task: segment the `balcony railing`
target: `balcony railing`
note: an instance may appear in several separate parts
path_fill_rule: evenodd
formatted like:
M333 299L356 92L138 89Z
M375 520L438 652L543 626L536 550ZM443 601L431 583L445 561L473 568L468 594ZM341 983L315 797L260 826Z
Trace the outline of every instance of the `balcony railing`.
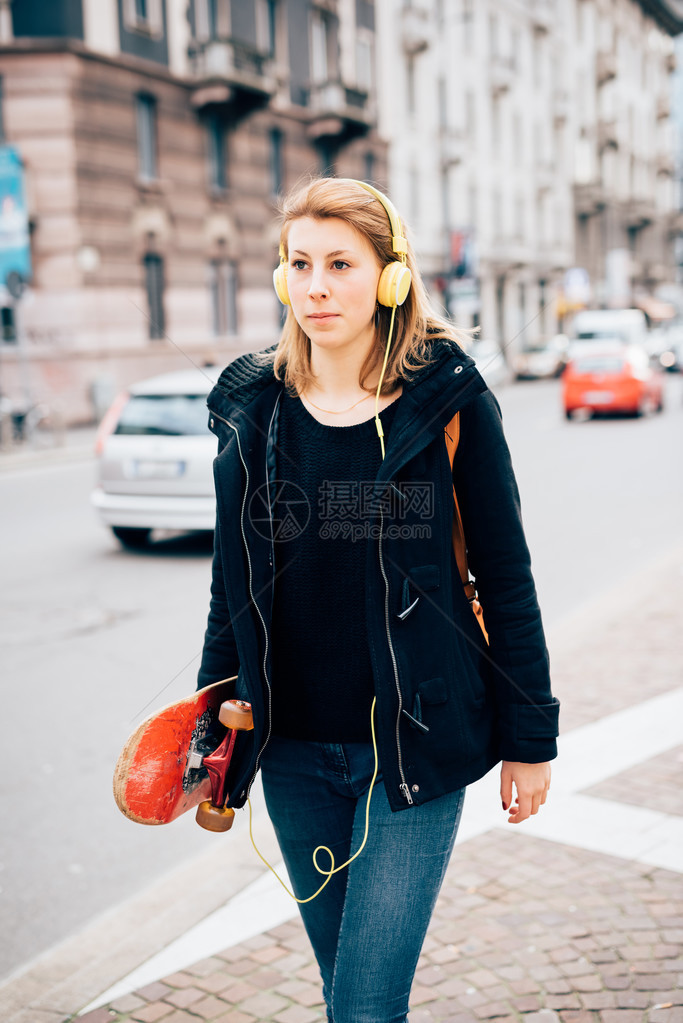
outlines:
M267 101L275 92L276 84L271 72L270 62L268 58L241 44L229 39L215 38L204 42L195 42L189 49L191 73L197 84L193 101L196 107L203 105L203 93L210 97L217 97L220 90L216 91L216 86L223 86L224 94L233 100L249 99L252 105ZM208 103L217 101L209 98Z
M582 183L574 186L574 202L576 214L580 216L591 216L603 209L606 204L606 194L602 185L596 181Z
M651 223L656 218L656 211L653 203L640 199L633 199L628 205L624 212L623 221L627 227L632 228L641 229Z
M671 111L671 102L668 95L665 94L658 97L656 107L656 114L657 120L666 120L670 117Z
M328 81L312 85L309 91L309 109L311 117L308 128L308 137L314 139L327 138L351 137L363 134L370 128L374 119L374 109L367 92L345 86L341 81Z
M508 91L513 84L515 72L515 63L513 57L491 56L489 64L490 82L491 89L495 96Z
M656 171L658 175L673 177L675 172L675 161L673 155L667 152L662 152L657 155L656 160Z
M454 166L460 163L464 160L467 149L467 140L465 136L462 132L452 129L443 129L441 133L441 160L444 167Z
M409 55L414 56L428 48L430 40L428 18L428 12L422 8L410 6L401 8L401 40L404 51Z
M617 149L619 145L617 126L615 119L600 119L597 125L597 138L599 151L602 151L608 148Z
M554 5L551 0L532 0L531 9L531 17L533 28L538 33L547 33L552 30L555 20L555 14Z
M597 84L600 86L617 77L618 67L617 55L615 51L599 51L596 57L596 76Z
M567 89L558 88L553 91L553 118L555 123L559 125L567 121L570 112L571 102L570 95Z

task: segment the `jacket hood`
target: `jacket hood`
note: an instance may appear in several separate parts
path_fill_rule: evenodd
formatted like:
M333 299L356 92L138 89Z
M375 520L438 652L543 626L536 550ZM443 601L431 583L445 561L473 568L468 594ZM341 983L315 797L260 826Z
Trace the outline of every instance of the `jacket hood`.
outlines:
M242 410L272 384L284 385L274 377L272 363L263 358L276 353L278 343L268 348L239 356L224 369L207 399L208 406L214 409L219 408L226 412ZM467 378L472 386L472 398L486 387L476 368L475 362L456 343L439 337L428 340L428 350L431 361L428 365L412 372L404 382L403 394L420 391L420 403L440 393L442 389L441 379L444 373L460 373Z

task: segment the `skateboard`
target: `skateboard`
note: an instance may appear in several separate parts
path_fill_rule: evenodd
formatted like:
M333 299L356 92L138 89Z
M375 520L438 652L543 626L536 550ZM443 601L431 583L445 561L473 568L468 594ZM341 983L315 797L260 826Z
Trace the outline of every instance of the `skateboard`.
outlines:
M254 729L250 703L229 698L234 677L206 687L152 714L136 728L125 744L116 764L113 783L115 801L124 815L135 822L151 825L170 823L191 808L197 807L196 819L201 826L212 831L226 831L232 826L234 811L226 806L229 797L226 780L238 732Z

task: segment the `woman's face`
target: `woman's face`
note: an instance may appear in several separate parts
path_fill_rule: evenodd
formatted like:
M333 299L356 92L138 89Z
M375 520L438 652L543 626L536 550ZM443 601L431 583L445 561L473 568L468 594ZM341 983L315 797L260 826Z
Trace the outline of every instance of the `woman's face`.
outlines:
M358 345L366 350L374 338L374 318L378 283L381 270L374 251L367 239L344 221L336 218L317 219L304 217L291 222L288 235L288 289L292 310L297 321L314 346L338 350Z

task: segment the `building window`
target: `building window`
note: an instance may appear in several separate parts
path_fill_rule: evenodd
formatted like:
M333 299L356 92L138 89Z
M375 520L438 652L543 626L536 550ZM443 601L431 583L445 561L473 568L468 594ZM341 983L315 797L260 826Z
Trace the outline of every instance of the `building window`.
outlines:
M489 52L491 57L497 57L499 54L498 27L498 19L496 14L489 14Z
M269 57L275 57L276 37L276 0L256 0L255 11L257 45L259 52Z
M216 0L194 0L194 33L195 39L201 42L207 41L216 37Z
M2 306L0 309L0 340L10 342L16 342L17 337L14 308L10 306Z
M273 196L278 196L283 189L284 174L283 171L283 132L276 127L270 130L270 161L271 183L271 192Z
M226 129L222 118L217 114L211 114L207 122L207 143L208 153L209 183L212 190L221 191L227 189Z
M477 214L477 207L478 195L477 186L474 184L470 184L468 188L468 214L466 219L466 223L476 229L478 219Z
M373 83L372 48L372 34L364 31L362 35L359 31L356 43L356 84L359 90L367 93L371 92Z
M364 155L364 180L368 182L373 182L375 175L375 153L371 150L367 150Z
M521 343L521 347L525 348L527 326L526 319L526 284L523 282L518 282L518 316L519 320L518 333Z
M547 289L547 281L544 279L539 279L538 283L539 305L539 329L542 337L546 332Z
M311 19L311 77L314 84L322 84L328 82L328 25L327 20L322 11L313 11Z
M476 117L475 96L472 91L467 91L465 95L465 110L466 132L468 139L473 142L476 140Z
M217 259L210 262L210 288L211 292L213 333L217 336L233 335L237 334L237 274L235 262Z
M406 60L406 90L407 110L410 115L415 114L416 104L415 62L412 56L408 56Z
M462 23L463 23L464 45L467 50L473 45L474 39L474 0L463 0Z
M157 154L156 125L157 115L155 98L147 94L139 94L136 98L137 132L139 172L141 178L145 180L152 180L157 178Z
M441 216L442 222L447 232L449 232L451 227L450 194L450 176L448 167L444 166L441 169L440 181L441 199Z
M523 240L525 231L525 202L523 194L518 194L515 201L515 236L518 241Z
M494 189L491 197L492 201L491 204L493 225L493 234L494 238L501 239L504 235L503 224L502 201L501 193L498 189Z
M324 139L320 139L317 144L320 160L320 172L322 176L333 176L335 173L335 163L336 151L334 146L330 140Z
M506 293L505 276L501 275L496 278L495 298L497 338L499 346L502 350L505 342L505 323L506 319L505 310L505 301Z
M502 147L502 134L501 101L497 96L492 96L491 101L491 150L494 157L500 156Z
M512 117L514 156L514 162L516 166L521 167L523 160L523 135L522 118L519 112L515 112Z
M445 77L439 76L437 84L438 113L439 127L441 130L448 128L448 86Z
M156 37L163 36L163 19L162 0L123 0L123 7L124 21L126 28Z
M149 339L162 339L165 335L165 323L163 299L164 293L164 276L163 259L155 253L147 253L143 259L148 306L149 322Z

